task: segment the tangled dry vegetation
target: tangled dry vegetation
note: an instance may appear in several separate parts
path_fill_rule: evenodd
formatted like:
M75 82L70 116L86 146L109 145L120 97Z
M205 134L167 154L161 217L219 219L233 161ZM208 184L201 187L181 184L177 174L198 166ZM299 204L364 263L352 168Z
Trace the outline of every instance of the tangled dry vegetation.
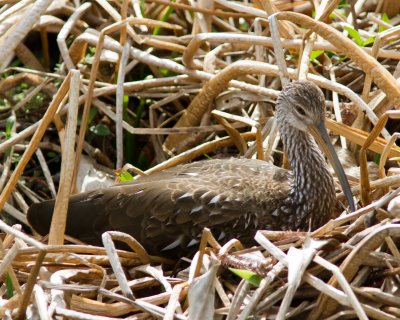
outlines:
M158 318L169 319L400 319L400 255L398 241L400 237L398 187L400 178L397 162L400 152L395 144L399 127L400 86L396 79L400 74L400 2L396 0L312 1L290 0L257 0L252 3L223 0L195 1L115 1L96 0L87 2L38 0L34 1L0 1L0 63L2 71L0 85L0 157L1 161L0 206L3 210L0 271L1 279L0 315L5 319L50 319L64 316L70 319ZM282 153L272 120L274 103L282 81L288 79L310 79L325 91L329 112L327 123L345 165L360 208L355 212L342 214L312 233L259 231L256 236L259 247L245 249L234 238L222 247L205 229L198 253L192 260L173 261L148 255L132 238L116 233L104 234L104 248L63 243L63 232L56 224L49 240L34 238L27 227L25 214L30 203L55 196L57 188L61 204L57 214L61 221L71 187L88 173L73 169L84 162L108 174L128 161L149 173L204 156L226 156L230 153L282 162ZM126 241L132 251L115 251L113 240ZM81 157L82 150L92 161Z

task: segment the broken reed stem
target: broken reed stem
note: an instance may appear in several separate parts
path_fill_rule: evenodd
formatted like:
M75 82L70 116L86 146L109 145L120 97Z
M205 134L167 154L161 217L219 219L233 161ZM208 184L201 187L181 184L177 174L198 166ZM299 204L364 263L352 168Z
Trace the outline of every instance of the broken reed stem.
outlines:
M16 318L16 320L22 320L26 318L26 310L29 303L34 286L36 284L37 278L38 275L42 264L46 255L46 251L44 250L40 250L38 254L35 262L30 272L28 280L25 286L24 290L19 306Z
M49 236L49 245L59 245L63 244L66 224L69 196L71 192L73 179L75 152L75 141L78 118L78 112L79 104L78 102L80 86L80 72L77 70L71 70L71 80L69 94L69 99L68 118L66 130L64 147L61 165L61 175L60 184L55 204L54 211Z

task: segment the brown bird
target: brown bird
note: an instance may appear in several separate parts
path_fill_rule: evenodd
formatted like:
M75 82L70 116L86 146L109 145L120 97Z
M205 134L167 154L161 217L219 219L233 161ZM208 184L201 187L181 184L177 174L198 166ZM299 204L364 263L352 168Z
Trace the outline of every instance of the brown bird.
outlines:
M133 235L151 254L166 255L171 253L181 255L194 250L204 227L208 227L221 242L236 238L247 244L251 242L257 229L284 230L307 230L319 227L331 218L336 202L334 181L328 169L327 164L316 143L324 150L335 170L347 198L351 211L355 209L349 185L324 125L325 103L323 94L318 87L308 81L296 81L284 87L276 102L276 118L284 147L291 165L292 171L285 170L267 162L247 159L213 160L195 162L178 166L147 176L143 176L132 182L119 184L108 188L71 196L69 202L66 234L95 245L101 244L101 233L110 230L117 230ZM28 210L28 222L42 236L49 232L55 200L33 204Z

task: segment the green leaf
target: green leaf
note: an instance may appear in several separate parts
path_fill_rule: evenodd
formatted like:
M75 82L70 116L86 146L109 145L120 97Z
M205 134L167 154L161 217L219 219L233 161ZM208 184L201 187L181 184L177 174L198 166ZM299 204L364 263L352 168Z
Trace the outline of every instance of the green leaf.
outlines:
M38 93L27 103L24 109L25 111L29 111L31 109L37 110L41 108L43 105L44 101L47 97L46 95L42 93Z
M99 125L91 126L89 130L95 134L99 136L107 136L111 134L111 132L107 125L101 124L97 124Z
M121 171L123 172L118 172L117 175L119 179L123 182L127 182L135 180L134 179L134 177L127 171Z
M89 111L88 117L87 124L90 125L97 114L98 110L97 108L91 108Z
M262 279L262 277L257 274L253 272L248 270L244 270L232 268L229 268L229 270L241 278L244 279L255 286L259 286L260 283Z
M176 75L175 74L175 73L166 68L162 68L162 67L158 69L162 75L162 76L167 77Z
M370 44L374 43L376 37L374 36L369 37L366 41L365 39L363 47L364 46L366 46Z
M126 107L124 108L128 107L130 98L129 95L124 95L123 98L123 107Z
M6 273L5 280L7 296L8 299L12 298L14 294L14 290L11 278L8 273Z
M248 24L246 20L239 19L239 29L245 31L246 33L248 29L249 31L250 26L249 22ZM218 32L217 29L216 32Z
M11 156L11 160L13 164L17 164L19 163L22 156L21 154L17 153L12 153Z
M320 55L324 53L324 51L322 50L313 50L310 56L310 60L314 62L315 62L315 61Z
M50 152L47 152L47 156L50 158L55 158L59 156L59 154L52 151L48 151Z
M363 46L364 45L364 41L361 37L359 33L354 29L350 27L346 26L344 26L344 28L359 46Z
M90 126L90 125L97 114L98 111L97 108L91 108L89 111L87 119L87 125ZM82 114L80 113L78 117L78 124L81 125L82 123Z
M373 159L374 163L375 162L378 166L381 158L381 155L379 154L375 154L374 158Z
M5 136L8 138L10 138L12 133L12 129L15 123L16 119L14 115L12 115L8 117L6 121L6 125Z
M385 13L384 12L381 18L382 21L387 23L390 24L391 24L390 20L387 14ZM378 33L385 31L387 28L383 26L380 25L378 31L380 32Z
M338 8L338 9L343 8L348 8L350 7L350 3L349 5L346 0L343 0L339 3Z
M172 13L173 13L174 9L173 7L169 6L162 17L161 17L160 21L164 22L168 21L169 18ZM153 31L153 35L159 35L161 31L161 28L159 27L155 27ZM171 1L174 2L175 2L175 0Z
M389 158L389 160L394 161L400 161L400 157L392 157L394 158Z
M140 9L143 16L145 19L145 0L140 0Z

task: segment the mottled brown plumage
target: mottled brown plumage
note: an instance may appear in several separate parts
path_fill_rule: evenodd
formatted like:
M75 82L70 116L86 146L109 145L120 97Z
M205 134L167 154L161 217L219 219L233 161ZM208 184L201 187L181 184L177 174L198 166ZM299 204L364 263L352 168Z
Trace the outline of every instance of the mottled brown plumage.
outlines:
M257 229L285 230L314 229L330 219L335 205L335 191L333 179L328 170L325 160L310 133L323 135L322 141L328 142L324 122L325 106L323 94L316 86L308 82L297 81L285 87L277 100L276 113L280 134L293 170L288 171L263 161L245 159L213 160L197 162L178 166L146 177L142 177L131 183L120 184L106 189L75 195L70 198L66 233L72 236L92 244L100 244L101 234L108 230L118 230L131 234L152 254L167 254L171 250L180 255L195 248L203 227L209 227L217 238L222 241L237 237L246 243L250 243ZM28 214L28 219L32 227L38 232L43 235L48 233L55 200L31 205ZM349 204L353 206L346 179L342 177L342 184L348 196ZM343 176L343 171L340 166L338 174Z

